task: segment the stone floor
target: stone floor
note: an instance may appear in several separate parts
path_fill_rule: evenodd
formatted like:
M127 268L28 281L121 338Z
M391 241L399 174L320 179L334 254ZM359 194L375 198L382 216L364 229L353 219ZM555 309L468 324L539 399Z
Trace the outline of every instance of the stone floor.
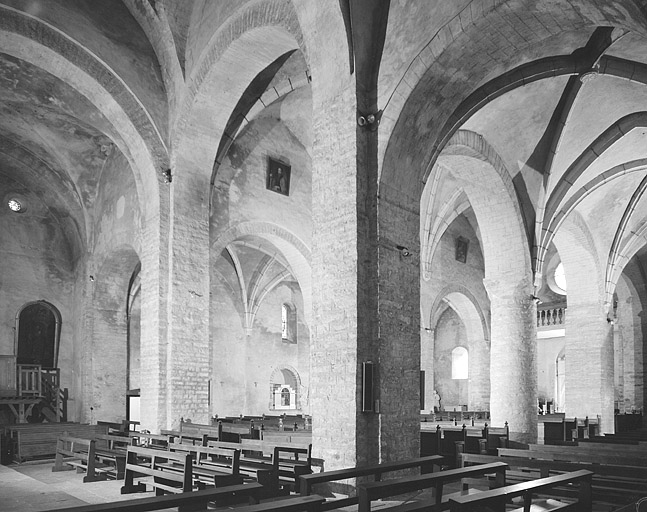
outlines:
M87 483L82 482L83 475L74 471L52 472L53 461L41 463L35 463L6 466L0 465L0 512L42 512L87 504L104 503L153 496L153 492L122 495L120 491L123 481L107 481ZM399 501L382 502L374 505L373 509L388 507L401 502L428 498L432 496L427 493L412 493L411 495L401 496ZM546 510L544 503L538 502L532 509L539 511ZM594 512L609 512L609 507L594 506ZM347 507L339 510L343 512L355 512L357 507ZM446 492L457 491L449 486Z
M46 463L13 465L9 466L0 465L0 512L39 512L88 504L102 503L148 496L153 496L152 492L148 493L124 495L120 495L121 481L109 481L86 483L82 482L83 475L74 471L52 472L53 462Z

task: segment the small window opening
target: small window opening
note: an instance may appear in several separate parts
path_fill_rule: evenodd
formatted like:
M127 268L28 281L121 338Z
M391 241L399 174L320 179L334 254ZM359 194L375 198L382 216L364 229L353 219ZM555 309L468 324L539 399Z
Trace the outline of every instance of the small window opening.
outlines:
M288 343L297 343L297 321L296 308L285 302L282 306L282 341Z
M469 366L468 351L463 347L456 347L452 352L452 379L467 379L469 375Z

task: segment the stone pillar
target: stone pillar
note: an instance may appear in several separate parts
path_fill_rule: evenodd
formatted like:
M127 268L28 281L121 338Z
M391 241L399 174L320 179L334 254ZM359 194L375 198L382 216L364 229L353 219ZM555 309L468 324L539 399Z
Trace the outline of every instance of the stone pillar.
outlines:
M470 411L490 411L490 354L489 345L487 341L483 339L478 339L468 342L469 352L469 398L468 407Z
M537 364L536 327L536 305L532 298L533 288L531 279L510 279L497 280L485 279L484 283L489 296L491 305L490 396L490 411L493 426L503 426L507 420L510 430L510 440L526 443L537 443Z
M350 74L335 96L318 97L317 81L313 80L313 125L314 129L312 191L313 240L312 257L312 275L313 321L311 333L311 387L310 400L313 416L313 455L325 460L325 470L356 466L365 458L368 429L366 424L372 416L361 412L361 358L358 354L361 334L370 339L372 333L361 333L358 327L360 314L358 269L362 263L358 255L359 243L357 204L355 101L354 78Z
M434 392L435 388L434 375L434 359L435 329L427 327L421 330L421 369L425 371L425 412L434 412Z
M168 326L168 343L166 367L167 424L170 429L176 427L182 417L200 423L208 423L210 414L208 402L210 371L209 299L210 289L209 212L208 208L209 186L209 172L202 169L183 153L176 160L173 172L175 178L167 186L171 195L169 255L170 278L167 304Z
M420 454L420 372L420 286L419 197L407 197L391 183L380 183L378 206L379 216L379 243L378 286L376 293L375 313L379 324L378 340L379 360L379 425L380 461L390 461L416 457Z
M143 228L142 251L140 255L141 263L141 299L140 376L140 404L141 428L156 432L168 428L166 407L167 395L166 379L167 371L168 328L167 315L169 275L169 258L168 247L170 226L169 217L169 205L170 197L168 185L159 181L160 211L146 219Z
M566 325L565 366L566 397L565 410L566 416L579 418L601 416L601 433L614 433L614 372L613 325L607 320L603 305L596 297L587 297L569 285L569 290L568 321Z
M332 469L419 456L419 394L420 340L418 202L389 200L385 188L380 189L380 234L377 229L378 210L376 149L377 135L359 131L356 120L354 80L350 75L346 84L332 96L320 98L317 93L317 80L313 81L314 126L315 138L313 161L313 319L311 354L311 406L313 413L313 445L316 457L324 458L327 469ZM362 412L362 362L375 363L376 373L374 383L376 412Z

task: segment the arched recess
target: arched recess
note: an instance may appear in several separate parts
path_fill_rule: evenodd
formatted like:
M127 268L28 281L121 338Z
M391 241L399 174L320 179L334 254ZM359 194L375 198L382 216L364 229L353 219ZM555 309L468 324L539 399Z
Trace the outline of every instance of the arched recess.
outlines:
M565 401L564 406L566 415L580 417L600 415L603 432L614 432L614 368L613 331L611 323L607 321L604 305L604 294L603 265L600 256L596 252L594 241L587 225L577 211L570 214L554 237L554 243L561 257L568 283L568 321L566 325L565 364Z
M38 365L47 369L57 368L60 339L61 323L61 313L52 303L42 300L25 303L18 311L15 318L15 352L17 359L17 364Z
M128 378L128 316L129 294L133 273L141 264L140 257L130 245L122 245L107 255L94 277L92 303L93 325L92 335L86 341L88 360L87 376L85 413L91 421L106 420L116 421L126 418L126 402ZM143 381L142 387L147 384Z
M481 306L474 295L464 287L448 287L440 292L431 310L429 327L434 336L427 344L423 344L421 358L421 368L429 373L425 380L425 396L434 397L436 369L433 364L437 360L435 347L437 341L435 337L438 325L443 314L450 308L455 312L462 323L465 333L465 338L460 345L465 347L469 353L469 384L466 388L467 396L467 403L469 410L488 411L490 399L490 360L489 327L487 318Z
M302 406L302 388L300 375L294 367L287 365L278 367L273 371L270 380L270 396L269 409L276 411L300 411Z
M471 131L460 130L449 142L439 157L433 172L450 172L465 192L475 214L481 236L485 268L485 284L491 303L491 332L490 375L507 375L507 379L492 379L490 389L490 410L494 424L504 424L507 420L516 439L533 438L536 430L534 412L536 401L536 321L531 297L533 289L528 231L511 177L502 160L483 137ZM505 230L506 244L500 243Z
M292 233L279 225L268 222L249 221L238 224L224 232L211 244L210 253L212 261L219 257L224 249L231 243L238 239L251 235L266 239L278 249L288 262L291 270L297 279L303 295L305 317L307 322L311 324L312 294L312 282L310 262L311 258L311 253L309 248L305 243Z

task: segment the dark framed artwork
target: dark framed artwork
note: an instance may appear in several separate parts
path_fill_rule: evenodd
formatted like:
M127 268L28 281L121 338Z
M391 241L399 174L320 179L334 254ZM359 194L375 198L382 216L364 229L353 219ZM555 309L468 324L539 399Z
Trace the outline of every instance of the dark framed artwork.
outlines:
M269 157L269 162L266 177L266 188L275 192L288 196L289 194L290 185L291 167L282 162Z
M470 241L462 237L457 237L455 247L455 259L462 263L466 263L469 242Z

